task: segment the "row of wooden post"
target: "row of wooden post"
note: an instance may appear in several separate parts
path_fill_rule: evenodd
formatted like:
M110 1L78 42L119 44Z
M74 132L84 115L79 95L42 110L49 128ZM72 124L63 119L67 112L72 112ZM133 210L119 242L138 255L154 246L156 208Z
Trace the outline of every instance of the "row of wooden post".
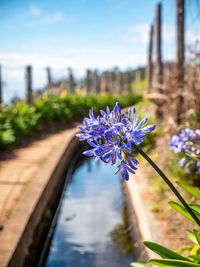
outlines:
M144 75L143 75L141 70L138 70L134 72L128 71L129 72L111 71L106 71L99 75L97 71L92 72L88 69L85 82L83 86L81 87L85 88L86 92L89 93L93 92L94 93L104 92L108 93L115 94L131 93L131 84L133 80L139 85L140 84L140 80L144 79Z
M25 74L26 80L25 78L26 88L26 101L31 104L33 100L32 98L33 93L32 82L32 66L26 66L25 70ZM47 88L51 91L52 91L53 85L51 75L51 70L48 66L48 68L46 68L47 74L47 79L48 83ZM2 78L2 67L0 64L0 103L4 102L3 101L2 96L2 89L3 85Z
M27 102L31 104L33 100L32 99L32 91L33 93L32 84L32 66L27 66L25 70L26 72L26 90L27 93L26 98ZM3 85L2 78L2 67L0 64L0 103L4 102L3 101L2 96L2 89ZM51 88L52 84L51 79L50 68L47 68L48 83L48 87Z
M96 93L104 92L111 93L118 93L120 94L125 92L130 93L131 91L131 82L133 79L130 72L123 73L118 71L119 72L106 71L99 75L97 71L92 72L89 70L87 70L87 73L84 87L86 88L86 92L89 93L93 92Z
M156 8L156 18L155 25L151 23L150 30L149 45L148 54L147 77L147 84L148 92L150 92L153 85L153 72L154 72L153 68L152 55L154 34L155 34L156 42L155 40L156 46L156 60L155 69L157 89L159 93L161 91L158 85L162 83L163 70L162 53L162 37L161 39L162 33L162 5L157 3ZM176 0L177 20L177 58L176 62L177 70L179 74L179 78L180 84L183 80L184 72L184 3L185 5L184 0Z
M134 75L134 71L122 72L116 70L110 71L106 71L101 74L99 74L97 70L93 71L87 69L85 79L78 86L83 89L88 93L97 93L104 92L113 94L118 93L118 94L127 93L131 94L131 83L134 79L139 89L141 80L145 76L141 74L141 70L137 70ZM32 66L25 66L26 100L30 105L33 101L33 85L32 87L33 81L32 73L33 71ZM68 67L69 74L67 83L67 87L64 87L72 93L76 92L75 91L76 83L73 76L72 69ZM53 93L54 93L55 84L53 84L51 71L50 67L46 68L47 74L47 84L46 89ZM0 103L2 103L2 68L0 64Z

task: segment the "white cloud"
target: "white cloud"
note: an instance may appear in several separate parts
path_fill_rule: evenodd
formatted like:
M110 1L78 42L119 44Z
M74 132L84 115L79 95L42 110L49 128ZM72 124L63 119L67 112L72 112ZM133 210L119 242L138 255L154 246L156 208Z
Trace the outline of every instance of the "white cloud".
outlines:
M200 42L200 34L198 34L200 33L196 34L193 32L188 30L186 33L186 34L187 45L195 44L196 41Z
M75 21L75 17L70 15L66 16L60 11L57 11L57 12L40 16L39 15L37 19L30 22L33 25L48 25L62 22L63 23L71 23Z
M146 46L148 45L149 39L150 25L148 24L139 24L128 28L125 32L121 37L121 40L128 43L134 44L138 44ZM176 44L176 27L175 25L167 24L163 24L162 26L163 44L166 45L170 45L175 46ZM196 40L200 40L200 34L196 34L192 31L186 28L186 44L191 43L195 43ZM154 35L155 37L155 32Z
M30 7L30 11L33 16L37 16L36 17L41 15L42 14L42 10L34 5L32 4Z
M2 63L9 67L22 67L30 64L38 68L43 68L43 67L51 65L55 67L53 68L61 68L64 66L66 66L66 62L68 62L61 56L56 56L51 54L39 53L1 53L0 51L0 59Z
M55 12L55 13L44 16L39 22L39 23L44 24L51 24L60 22L64 20L64 16L62 12L58 11L60 12Z
M69 53L65 55L61 55L44 53L8 53L0 52L0 60L1 64L6 66L10 68L21 68L25 66L30 64L36 68L45 68L46 66L50 66L54 69L58 70L64 68L71 67L77 70L77 73L82 74L86 68L97 68L102 69L111 68L118 65L119 67L124 69L131 66L134 67L140 65L145 64L146 55L141 53L131 53L124 51L123 53L119 53L119 51L112 51L104 49L100 51L91 51L87 53L84 50L73 53L69 52Z
M150 26L149 24L139 24L128 28L128 29L125 34L121 36L121 40L130 43L135 43L146 46L148 45L149 38ZM175 26L166 24L163 24L163 41L168 44L174 42L175 38Z
M147 24L139 24L128 28L128 29L125 34L121 36L121 40L130 43L135 43L145 45L147 44L148 38L149 25Z

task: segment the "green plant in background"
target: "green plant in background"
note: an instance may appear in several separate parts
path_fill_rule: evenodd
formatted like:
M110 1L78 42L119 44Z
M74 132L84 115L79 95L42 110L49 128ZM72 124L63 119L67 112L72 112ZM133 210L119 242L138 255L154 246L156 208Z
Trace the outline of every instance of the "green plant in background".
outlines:
M188 230L186 232L188 236L192 241L195 244L187 249L191 252L187 256L183 256L175 252L156 243L151 242L147 241L144 242L145 246L153 251L161 257L161 259L152 259L148 262L153 265L167 267L165 266L174 267L195 267L200 266L200 233L199 229L194 229L193 232ZM169 204L170 206L186 218L192 222L199 228L199 225L194 220L185 208L180 204L176 202L170 201ZM193 197L197 200L200 200L200 190L187 184L181 182L177 182L177 184L189 193ZM196 203L188 204L198 218L200 219L200 205ZM149 265L142 263L131 263L131 267L149 267Z
M174 135L169 143L170 149L172 149L177 155L178 153L179 161L179 165L184 168L185 173L190 175L191 176L193 180L199 180L200 174L200 162L194 158L200 158L200 129L193 130L189 128L185 128L178 134L180 135Z
M143 92L145 91L147 87L147 83L146 80L141 80L138 84L134 79L131 84L131 89L134 94L139 92Z
M32 131L32 129L36 126L38 121L40 117L40 114L36 113L36 111L34 107L27 104L23 101L21 101L21 102L7 106L2 105L0 109L0 147L4 147L17 141L21 138L25 136L31 135Z
M144 98L135 105L135 107L138 111L137 113L139 117L139 121L140 120L146 116L148 116L148 120L146 125L151 125L156 120L155 113L152 109L152 102L147 99ZM153 148L155 144L156 138L160 136L162 134L162 130L158 128L157 129L157 130L152 132L151 134L149 133L146 134L147 138L144 139L140 146L143 150L144 152L149 153ZM148 110L150 111L147 111Z
M187 120L185 122L185 128L188 127L192 129L195 129L200 128L200 111L199 109L197 110L192 110L192 112L187 116Z
M42 117L40 118L50 122L58 119L63 118L71 119L81 115L83 116L89 109L92 105L95 113L99 111L101 108L105 108L106 105L109 105L113 107L116 101L120 101L120 102L123 107L125 106L134 104L141 100L141 97L137 95L131 96L126 95L118 96L101 95L87 94L87 95L79 93L73 94L68 93L66 96L62 97L55 95L45 95L41 98L35 101L36 111L41 113Z
M15 104L10 104L9 106L3 105L0 106L0 148L5 148L21 140L23 137L33 135L35 130L42 130L47 125L52 125L56 126L59 122L66 119L71 120L80 119L88 113L90 107L94 106L94 112L98 113L100 109L104 108L108 105L113 108L117 100L123 107L135 104L142 99L140 95L117 95L111 96L103 94L98 95L92 94L88 94L86 95L79 92L78 93L72 94L55 95L45 94L40 98L35 100L32 106L22 101Z

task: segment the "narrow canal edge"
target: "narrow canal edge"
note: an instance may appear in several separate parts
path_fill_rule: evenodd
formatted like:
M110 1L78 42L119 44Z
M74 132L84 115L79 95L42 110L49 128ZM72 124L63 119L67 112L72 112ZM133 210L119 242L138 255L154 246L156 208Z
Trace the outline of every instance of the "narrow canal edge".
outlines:
M73 128L66 131L66 135L62 142L49 156L41 166L41 168L32 180L31 185L23 194L20 200L17 204L10 218L5 225L0 237L0 243L3 244L3 253L0 254L0 264L2 267L11 266L15 267L18 266L20 267L24 265L24 262L29 252L29 247L31 246L35 231L41 220L46 207L54 192L59 190L64 185L65 173L70 161L72 155L78 147L79 142L77 138L74 137L77 132L77 128Z

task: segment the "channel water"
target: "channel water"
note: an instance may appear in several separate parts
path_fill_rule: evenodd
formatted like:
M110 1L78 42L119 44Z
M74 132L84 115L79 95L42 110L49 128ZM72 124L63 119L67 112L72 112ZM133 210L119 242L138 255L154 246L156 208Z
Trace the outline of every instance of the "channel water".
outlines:
M130 266L130 262L133 261L133 256L123 252L123 245L119 242L125 242L123 236L124 226L122 213L123 201L120 179L119 175L114 174L116 166L106 165L102 162L97 162L92 158L88 159L81 157L74 165L72 170L67 175L66 179L70 180L65 187L59 208L58 214L49 246L45 262L42 266L49 267L101 267L105 266L113 267Z

